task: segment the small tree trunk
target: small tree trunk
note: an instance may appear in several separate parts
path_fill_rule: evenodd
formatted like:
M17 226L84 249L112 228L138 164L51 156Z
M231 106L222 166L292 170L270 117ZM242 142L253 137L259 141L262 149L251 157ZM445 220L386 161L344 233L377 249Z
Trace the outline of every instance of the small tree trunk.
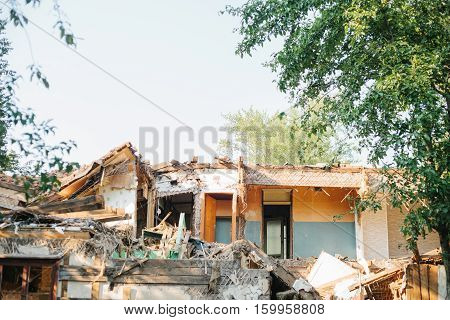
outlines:
M445 269L446 273L446 300L450 300L450 255L449 230L445 228L442 228L444 229L439 231L440 243L442 251L442 255Z

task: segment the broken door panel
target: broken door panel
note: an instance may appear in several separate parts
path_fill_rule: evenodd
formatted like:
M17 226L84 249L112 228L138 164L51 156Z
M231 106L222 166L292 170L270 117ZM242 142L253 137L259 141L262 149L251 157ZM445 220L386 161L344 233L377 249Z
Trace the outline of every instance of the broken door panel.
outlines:
M207 194L206 196L205 194L205 221L204 226L205 230L204 235L204 240L208 241L209 242L214 242L215 238L215 234L216 212L216 200L212 196Z

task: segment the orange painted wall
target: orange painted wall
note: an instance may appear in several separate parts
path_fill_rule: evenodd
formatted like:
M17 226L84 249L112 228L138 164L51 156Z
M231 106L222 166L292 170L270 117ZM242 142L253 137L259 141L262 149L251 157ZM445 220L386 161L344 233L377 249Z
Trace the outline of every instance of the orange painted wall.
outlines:
M248 186L247 193L247 205L244 211L243 211L246 221L262 221L262 188L259 186Z
M350 205L347 199L343 200L350 191L352 189L342 188L323 188L325 191L315 191L314 188L302 187L293 189L292 195L293 201L292 207L293 217L293 222L354 222L354 215L351 211ZM342 219L335 219L335 215L342 215Z
M344 199L351 189L343 188L323 188L327 192L319 191L315 191L314 188L303 187L292 188L292 209L294 222L332 222L334 216L341 214L343 218L335 220L338 222L354 222L354 216L350 211L350 205L348 201ZM243 213L247 221L262 221L262 189L272 189L272 187L254 186L249 186L247 192L247 206ZM287 188L286 186L277 188Z
M216 216L221 217L231 217L232 215L232 200L216 200Z

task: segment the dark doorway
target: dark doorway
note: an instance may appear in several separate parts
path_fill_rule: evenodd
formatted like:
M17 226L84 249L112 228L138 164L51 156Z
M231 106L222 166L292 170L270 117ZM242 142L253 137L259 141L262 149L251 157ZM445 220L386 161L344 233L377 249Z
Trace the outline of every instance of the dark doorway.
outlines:
M155 214L155 226L159 224L161 220L165 218L167 214L171 213L166 222L174 226L178 226L181 211L185 213L185 224L186 230L190 230L192 225L194 201L194 197L193 193L184 193L158 198L157 212Z
M291 205L264 205L264 231L263 229L264 237L264 250L269 255L277 258L286 259L290 257L290 223Z

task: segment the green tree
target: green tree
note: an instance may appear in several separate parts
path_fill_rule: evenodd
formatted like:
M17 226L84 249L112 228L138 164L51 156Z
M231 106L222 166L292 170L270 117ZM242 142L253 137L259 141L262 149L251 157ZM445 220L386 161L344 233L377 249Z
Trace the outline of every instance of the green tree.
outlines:
M340 138L334 129L329 128L319 135L309 135L299 125L299 113L297 109L290 109L287 113L270 115L266 112L250 108L224 115L227 138L220 141L221 152L231 157L236 153L243 155L248 161L253 163L281 165L288 163L294 165L323 163L330 164L351 160L351 147Z
M9 173L16 177L17 182L25 188L27 196L35 196L59 186L59 182L53 170L70 172L78 164L65 161L64 156L68 155L75 145L73 141L62 142L57 144L51 144L47 142L47 138L55 133L55 128L49 120L39 121L33 110L19 105L15 92L20 76L9 67L7 57L12 49L4 31L6 24L10 22L17 27L25 28L29 21L22 11L22 5L37 7L41 2L37 0L26 0L22 1L9 1L3 4L5 10L0 11L0 18L6 11L8 16L0 19L0 173ZM62 17L63 15L56 0L53 7L57 17L55 25L59 32L60 39L68 45L75 45L73 36ZM49 89L49 82L37 64L33 62L29 67L31 80L35 79Z
M449 196L450 192L449 164L450 104L449 84L450 8L448 1L402 0L251 0L239 7L227 7L226 11L241 18L241 23L238 32L243 36L236 50L239 55L249 55L256 49L274 38L280 38L283 42L282 48L274 54L269 64L277 74L279 88L293 96L298 106L304 110L304 122L308 124L308 116L313 115L330 122L338 123L351 130L370 151L370 162L385 169L396 168L394 176L390 170L385 171L389 179L385 186L395 207L409 207L402 229L411 249L415 248L418 237L423 236L434 230L439 234L447 277L447 298L450 298ZM323 108L312 110L304 102L319 97L324 100Z

